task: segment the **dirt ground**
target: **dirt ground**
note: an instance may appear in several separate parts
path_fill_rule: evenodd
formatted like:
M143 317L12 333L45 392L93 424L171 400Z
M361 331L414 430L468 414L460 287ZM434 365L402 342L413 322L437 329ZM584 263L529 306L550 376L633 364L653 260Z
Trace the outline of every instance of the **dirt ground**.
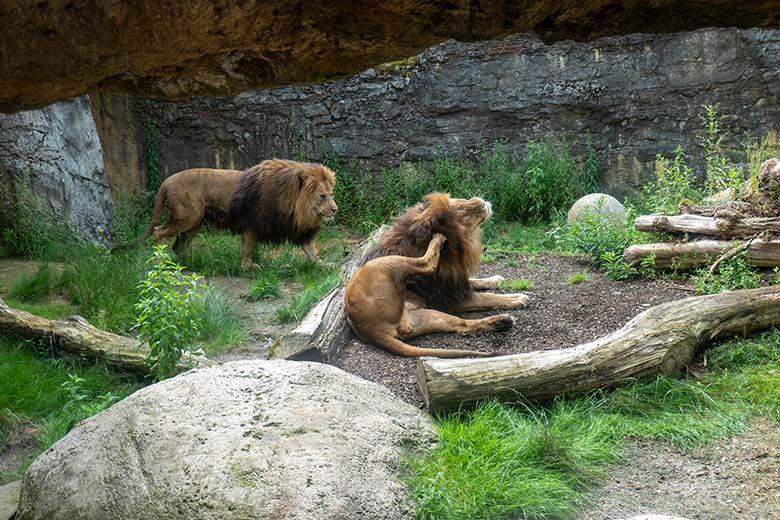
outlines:
M506 279L526 279L533 283L533 287L523 291L532 299L528 308L508 312L516 319L516 325L511 331L500 333L482 333L469 335L437 334L414 339L409 343L424 347L459 348L486 351L503 351L516 353L570 347L596 339L621 327L633 317L652 306L692 295L691 286L663 279L639 279L616 283L589 267L584 258L579 257L540 254L536 255L505 255L480 267L477 276L503 275ZM336 365L347 371L387 386L402 399L421 407L423 403L416 386L415 374L416 360L394 355L354 339L344 349ZM576 273L586 273L586 280L572 285L568 280L569 276ZM462 314L463 317L484 317L499 311Z

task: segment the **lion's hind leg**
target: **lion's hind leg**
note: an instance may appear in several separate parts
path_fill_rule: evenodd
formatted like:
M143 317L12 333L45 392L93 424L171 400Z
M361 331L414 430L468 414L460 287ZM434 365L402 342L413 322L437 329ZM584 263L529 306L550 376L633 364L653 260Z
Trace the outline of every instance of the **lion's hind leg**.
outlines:
M505 331L511 329L516 321L508 314L501 314L479 319L465 319L432 309L417 309L405 312L408 326L401 337L410 338L428 334L445 332L462 334L489 331Z

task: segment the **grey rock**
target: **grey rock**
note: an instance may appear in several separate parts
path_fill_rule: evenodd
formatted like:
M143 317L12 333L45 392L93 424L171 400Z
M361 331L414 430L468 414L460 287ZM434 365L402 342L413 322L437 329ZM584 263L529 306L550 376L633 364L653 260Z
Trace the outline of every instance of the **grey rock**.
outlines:
M614 223L620 226L624 226L626 218L623 204L613 197L609 195L601 193L595 193L583 196L574 203L567 213L567 223L570 224L581 219L586 212L596 212L610 216Z
M252 91L233 97L203 97L177 103L134 99L134 113L142 129L149 124L158 124L161 170L164 176L193 166L246 167L273 156L318 160L335 155L373 172L411 160L431 160L435 154L477 154L486 142L504 141L510 150L521 151L529 140L537 140L551 133L569 144L570 151L581 160L587 156L589 138L600 170L600 189L621 197L655 177L656 153L672 157L677 146L683 146L694 166L703 167L703 152L696 138L702 134L702 105L719 103L723 129L729 131L722 148L735 160L743 155L743 138L761 136L780 119L780 89L776 74L780 67L780 29L708 29L674 34L635 34L601 39L586 43L567 40L548 45L532 34L521 34L498 40L470 43L448 41L404 62L402 66L377 67L354 77L324 84Z
M21 481L17 480L0 486L0 520L8 520L12 518L16 512L18 507L20 497Z
M24 477L19 520L190 519L311 519L414 518L414 508L399 477L405 451L430 448L434 441L433 425L427 414L393 396L387 389L324 364L281 361L243 361L195 370L141 390L97 416L83 422L34 462Z
M91 111L89 97L83 96L54 104L39 110L32 110L9 115L0 115L0 174L6 176L10 174L19 175L28 180L31 191L44 205L44 209L56 219L62 219L90 239L103 241L110 226L110 218L113 212L113 204L105 171L101 146Z

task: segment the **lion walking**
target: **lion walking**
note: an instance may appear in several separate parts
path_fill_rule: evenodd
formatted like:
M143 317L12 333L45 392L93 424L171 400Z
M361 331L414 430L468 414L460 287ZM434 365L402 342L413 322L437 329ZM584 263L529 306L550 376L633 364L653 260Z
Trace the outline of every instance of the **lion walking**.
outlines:
M153 214L144 233L128 245L134 245L152 235L156 244L175 236L173 250L179 254L198 232L204 221L208 220L220 227L229 229L241 237L241 267L246 270L257 266L251 261L257 242L281 243L287 241L300 245L310 259L317 260L315 237L321 224L332 219L338 210L333 195L336 179L333 171L321 164L271 159L243 171L200 168L181 171L167 178L161 185L155 199ZM165 224L160 225L165 208L169 213Z

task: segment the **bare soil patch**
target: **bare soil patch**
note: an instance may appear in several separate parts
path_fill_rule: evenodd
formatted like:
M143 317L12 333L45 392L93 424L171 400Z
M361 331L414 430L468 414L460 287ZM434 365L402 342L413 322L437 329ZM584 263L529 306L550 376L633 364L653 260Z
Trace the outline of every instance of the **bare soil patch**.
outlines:
M577 520L611 520L649 513L673 515L695 520L780 520L780 429L777 424L766 420L758 420L750 431L728 440L715 443L691 452L682 452L658 443L632 442L622 464L612 470L605 483L593 497L593 506L577 516Z
M508 280L525 278L533 283L533 287L523 291L531 297L529 308L511 311L495 311L463 314L462 317L481 317L500 312L508 312L517 320L513 330L502 333L484 333L468 335L436 334L414 339L409 343L425 347L456 348L517 353L569 347L588 342L617 330L639 313L654 305L690 296L690 285L666 279L638 279L620 282L614 282L590 267L584 257L543 254L507 254L480 266L477 276L502 275ZM345 347L337 363L342 369L386 386L403 399L418 406L424 406L416 386L415 374L416 360L397 356L354 339ZM569 283L569 276L576 273L585 273L587 279L580 283Z

